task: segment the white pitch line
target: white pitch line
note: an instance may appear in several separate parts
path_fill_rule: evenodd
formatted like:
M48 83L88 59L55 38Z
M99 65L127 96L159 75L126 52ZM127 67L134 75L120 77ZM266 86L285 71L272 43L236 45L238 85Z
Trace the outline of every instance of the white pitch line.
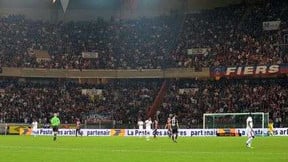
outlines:
M227 154L241 154L245 155L247 154L252 155L250 154L257 155L284 155L285 158L283 159L288 159L285 155L287 156L287 153L265 153L245 152L241 151L237 152L215 152L197 151L196 152L194 151L189 152L183 151L179 151L161 150L157 150L153 151L147 150L141 150L117 149L105 149L107 150L101 149L97 149L97 151L104 152L125 152L144 153L142 152L149 153L176 154L189 154L193 155L198 154L212 154L216 155ZM7 149L29 149L33 150L33 149L37 150L41 149L42 150L55 150L74 151L93 150L95 149L87 148L73 148L55 147L46 147L28 146L6 146L0 145L0 148Z

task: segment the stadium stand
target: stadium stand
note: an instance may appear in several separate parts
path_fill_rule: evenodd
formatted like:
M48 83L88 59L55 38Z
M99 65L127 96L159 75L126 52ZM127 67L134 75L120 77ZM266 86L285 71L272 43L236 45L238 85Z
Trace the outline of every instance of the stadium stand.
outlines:
M110 83L96 87L89 85L81 85L69 82L65 83L56 83L54 82L42 84L30 82L20 82L13 80L1 82L1 116L2 122L5 116L6 122L31 122L34 117L44 124L53 113L60 111L62 120L66 123L71 123L76 117L80 117L89 121L89 114L96 114L100 115L99 120L113 120L117 121L117 127L125 126L131 128L135 127L136 122L139 117L146 118L146 109L152 104L161 84L160 80L145 79L137 80L115 80ZM159 111L160 111L159 118L162 124L166 122L167 114L178 113L182 127L195 128L202 126L202 117L203 113L244 112L269 112L272 119L274 119L276 127L282 127L283 123L287 123L288 103L286 99L288 94L286 79L262 79L228 80L224 79L217 82L213 81L191 80L170 80L167 87L167 92L161 105ZM101 93L82 93L86 89L94 89L101 90Z
M54 24L42 21L29 20L22 16L16 15L0 18L0 67L22 67L52 69L154 69L177 68L194 68L200 71L205 67L252 65L267 65L288 63L287 47L280 45L287 43L283 37L287 32L287 1L281 0L258 5L247 6L243 4L208 10L194 14L163 16L152 18L140 18L136 20L120 21L108 21L100 19L94 21L72 22L61 22ZM33 117L39 119L40 123L45 124L54 111L60 111L64 123L70 123L79 116L87 122L93 122L95 116L90 119L91 115L95 114L99 115L99 120L107 120L116 121L116 127L134 127L138 117L145 118L146 110L153 102L161 85L161 79L136 79L112 80L105 84L95 85L81 84L63 81L37 81L10 79L5 78L0 81L1 95L0 122L31 122ZM181 126L189 128L196 128L202 126L202 114L210 112L269 112L277 127L282 127L288 123L287 78L266 78L222 79L218 81L193 79L185 80L168 79L167 93L161 106L159 115L162 125L168 114L178 112ZM278 30L272 31L263 30L262 22L281 20L281 24Z

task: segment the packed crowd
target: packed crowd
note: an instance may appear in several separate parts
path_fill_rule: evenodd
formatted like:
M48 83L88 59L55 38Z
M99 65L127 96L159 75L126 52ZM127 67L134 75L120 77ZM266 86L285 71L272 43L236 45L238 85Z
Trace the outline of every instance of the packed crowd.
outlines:
M41 123L46 123L54 112L59 112L63 123L73 123L76 118L80 118L84 121L89 119L89 115L96 114L105 118L100 118L97 120L108 120L115 121L115 127L127 127L131 128L136 127L137 120L140 118L145 121L146 117L147 109L152 104L162 84L162 80L153 80L149 79L135 80L114 80L107 84L98 86L84 85L79 85L71 82L65 83L53 82L48 84L27 82L6 81L1 83L0 118L1 122L31 122L33 118L37 119ZM161 105L158 110L160 111L159 117L160 125L164 125L169 114L178 114L180 122L182 128L196 128L202 126L202 122L203 113L252 112L269 112L270 118L274 120L276 127L281 127L288 123L288 103L286 99L288 95L288 88L285 79L252 79L250 80L226 80L216 81L182 80L169 80L167 84L167 92ZM82 93L82 89L101 89L103 92L93 96Z
M288 42L284 42L283 37L287 28L287 6L287 1L269 1L271 2L260 5L255 5L249 6L239 5L211 10L197 14L192 14L188 15L184 23L184 27L181 33L180 42L174 52L173 55L179 66L190 67L228 66L249 65L278 64L287 63L288 58L284 50L285 46L278 46ZM277 20L281 20L281 24L279 30L265 31L262 27L262 23L266 21L275 21ZM191 55L187 55L187 48L205 48L208 50L201 54Z
M186 81L175 82L171 84L169 92L165 98L162 110L167 114L175 112L179 112L179 118L182 123L186 123L187 128L198 126L202 126L204 113L219 113L264 112L269 113L270 118L275 122L276 127L281 127L283 122L287 122L288 104L285 98L286 98L288 94L286 80L284 79L269 79L231 80L232 79L226 80L224 79L217 82L213 81L192 81L184 82Z
M144 69L174 67L207 67L223 65L240 65L271 64L288 63L288 56L284 53L288 51L277 45L283 44L283 35L287 29L287 2L283 0L257 5L245 6L244 4L209 10L194 14L164 16L153 18L141 18L137 20L121 21L106 21L99 19L94 21L70 22L60 22L56 24L40 21L34 21L26 19L22 16L12 16L0 18L0 66L22 67L59 68L94 69ZM273 21L276 20L281 20L281 25L279 30L273 31L263 31L262 26L262 21ZM50 60L42 61L38 61L34 54L28 51L31 49L44 50L49 52ZM81 52L97 52L97 57L92 59L82 58ZM207 48L202 54L188 54L187 49Z
M162 68L168 55L176 36L177 22L177 17L162 17L150 19L141 18L140 20L134 20L122 22L107 22L101 19L87 22L72 22L53 24L41 21L34 21L26 19L22 16L8 16L10 17L0 18L0 56L0 63L2 66L15 67L61 68L66 69L70 68L83 69L139 69L143 68L148 69ZM49 60L37 60L37 57L33 51L38 50L48 51L50 56ZM97 53L94 58L88 58L82 57L82 52L92 52Z
M36 83L28 81L20 82L13 80L5 80L0 83L1 94L0 109L0 122L30 123L34 119L38 120L41 124L49 123L49 119L55 112L59 112L63 123L74 123L75 119L79 118L87 122L92 124L100 121L104 122L108 120L113 121L114 119L118 123L131 123L131 121L137 121L138 117L142 117L144 119L146 112L146 108L153 102L153 98L157 92L156 89L158 87L157 83L153 84L142 82L140 81L134 84L130 81L126 82L125 81L119 82L115 81L105 85L92 86L90 85L81 85L71 82L58 82L56 81L40 83ZM149 89L144 87L149 84Z
M240 65L282 64L288 62L287 48L278 45L284 43L283 36L288 30L288 14L287 1L281 0L259 5L245 6L244 4L204 11L196 14L162 16L155 18L142 18L137 20L121 21L105 21L101 19L87 22L60 22L54 25L48 22L28 20L22 16L10 16L0 18L0 66L16 67L76 69L144 69L178 67L194 67L200 70L202 67ZM153 102L162 84L160 79L150 80L152 79L128 80L114 80L102 85L81 85L73 82L51 81L31 81L1 80L0 85L0 122L19 122L30 123L34 117L41 123L47 123L54 112L59 112L63 123L71 123L77 118L88 121L96 116L100 119L115 121L115 125L125 125L131 128L136 126L138 118L145 119L147 109ZM169 80L167 86L167 93L162 104L159 109L159 118L162 126L165 122L168 114L177 113L179 117L182 128L193 128L202 126L202 113L229 112L269 112L270 118L274 120L276 127L287 126L288 118L287 85L285 79L274 79L224 80L216 81L192 80ZM262 31L262 21L281 20L280 30L272 31ZM33 50L49 51L50 60L38 60ZM82 51L97 53L97 57L88 59L82 57ZM196 54L188 54L187 49L206 49ZM88 95L84 93L85 88L90 90L97 93Z

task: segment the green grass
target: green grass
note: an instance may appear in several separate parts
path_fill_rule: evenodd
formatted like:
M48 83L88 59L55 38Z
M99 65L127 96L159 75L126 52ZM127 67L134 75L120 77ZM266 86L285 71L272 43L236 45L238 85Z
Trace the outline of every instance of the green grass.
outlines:
M33 136L0 136L0 161L3 162L60 162L186 162L190 161L197 162L283 162L288 161L288 137L258 137L253 140L253 149L249 149L245 147L246 137L187 137L178 139L178 143L174 143L167 138L159 138L146 141L145 138L133 137L59 137L55 143L51 137L39 136L34 138Z

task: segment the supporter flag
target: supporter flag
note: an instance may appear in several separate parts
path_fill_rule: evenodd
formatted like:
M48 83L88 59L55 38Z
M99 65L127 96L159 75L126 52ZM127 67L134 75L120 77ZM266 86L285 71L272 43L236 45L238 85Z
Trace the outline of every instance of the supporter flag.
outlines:
M263 30L278 30L280 26L281 22L282 21L265 21L267 22L263 22Z
M162 83L162 85L158 93L158 94L155 99L152 105L152 106L149 107L147 111L147 116L149 117L153 117L156 113L158 109L163 101L164 97L166 94L167 85L166 80Z
M36 60L37 62L46 61L50 61L51 59L50 55L49 55L48 51L42 50L33 50L33 52L31 52L31 55L35 54Z
M207 55L209 51L209 49L207 48L190 48L192 49L187 49L187 54L190 55Z
M89 58L93 59L94 58L98 58L99 55L98 52L82 52L82 58Z
M65 14L66 11L70 0L60 0L61 2L62 8Z

